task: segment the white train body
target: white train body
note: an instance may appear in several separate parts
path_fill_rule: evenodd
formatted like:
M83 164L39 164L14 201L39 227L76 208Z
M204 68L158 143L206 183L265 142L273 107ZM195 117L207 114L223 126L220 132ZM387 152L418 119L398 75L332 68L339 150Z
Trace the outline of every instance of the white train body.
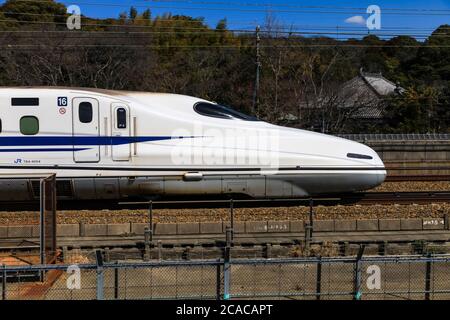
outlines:
M383 163L375 152L367 146L352 141L312 132L277 126L261 121L254 121L208 101L181 95L50 87L46 88L0 88L0 178L0 200L32 200L37 196L36 183L38 177L53 173L57 175L59 197L70 199L121 199L139 197L149 198L162 195L244 194L256 198L288 198L365 190L375 187L384 181L386 173Z

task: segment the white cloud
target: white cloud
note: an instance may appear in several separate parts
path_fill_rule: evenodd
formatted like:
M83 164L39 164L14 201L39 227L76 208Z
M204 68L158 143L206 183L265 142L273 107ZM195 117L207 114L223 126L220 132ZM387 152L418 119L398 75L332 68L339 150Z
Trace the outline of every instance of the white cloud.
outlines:
M353 16L351 17L346 19L345 22L350 24L354 24L365 25L366 23L366 19L364 17L360 16Z

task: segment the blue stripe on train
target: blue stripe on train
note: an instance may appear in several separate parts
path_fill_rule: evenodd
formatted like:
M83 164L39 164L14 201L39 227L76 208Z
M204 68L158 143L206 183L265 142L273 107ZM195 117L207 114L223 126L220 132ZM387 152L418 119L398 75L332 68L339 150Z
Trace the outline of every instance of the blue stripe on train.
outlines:
M88 146L111 145L122 145L136 143L155 141L190 138L197 138L194 136L180 136L176 137L168 136L151 136L123 137L101 136L28 136L19 137L0 137L0 146L51 146L74 145Z
M19 149L15 148L16 149L0 149L0 153L11 152L68 152L79 151L88 150L91 148L27 148L29 149L23 148Z

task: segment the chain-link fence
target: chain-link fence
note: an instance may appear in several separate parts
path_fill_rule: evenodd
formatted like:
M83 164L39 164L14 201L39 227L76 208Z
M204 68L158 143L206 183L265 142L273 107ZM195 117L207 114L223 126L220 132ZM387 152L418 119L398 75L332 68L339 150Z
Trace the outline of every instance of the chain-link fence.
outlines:
M437 256L379 256L343 258L260 259L232 259L188 261L122 262L103 263L102 258L98 258L96 264L28 266L12 267L3 266L1 270L1 298L5 300L12 299L62 299L66 300L79 299L242 299L255 298L278 299L418 299L450 299L450 254ZM39 276L44 271L46 275L45 280L41 282Z
M6 178L0 177L0 184L11 188L12 192L21 193L31 189L32 197L23 200L29 201L32 206L34 206L34 202L39 201L39 211L21 212L22 211L12 212L8 211L8 207L2 208L2 212L0 216L0 263L19 265L24 264L49 264L56 261L57 253L56 237L57 231L56 192L56 174L50 174L42 177L35 175L29 181L21 180L20 176L13 178ZM16 208L26 205L23 203L16 204ZM11 200L6 195L1 200Z

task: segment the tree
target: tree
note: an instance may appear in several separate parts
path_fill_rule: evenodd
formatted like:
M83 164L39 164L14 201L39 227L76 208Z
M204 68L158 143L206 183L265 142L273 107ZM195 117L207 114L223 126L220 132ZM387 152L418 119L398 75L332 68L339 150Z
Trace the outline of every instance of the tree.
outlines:
M384 55L383 50L384 41L380 39L374 35L370 35L362 38L361 44L368 46L364 51L361 63L364 70L368 72L378 73L380 72L385 73L388 69L386 63L386 59Z
M215 29L218 31L225 31L227 28L227 19L223 18L225 19L218 20L220 21L218 22Z
M3 13L4 11L4 16L9 19L24 22L35 22L39 21L44 22L55 22L60 23L65 22L66 8L63 4L57 3L52 0L46 1L31 1L9 0L0 6Z
M427 133L436 132L435 122L437 109L438 99L438 92L432 87L419 88L419 89L410 87L403 93L402 97L391 97L387 109L387 115L386 130L398 133L402 132L413 133Z
M127 13L125 12L121 12L119 15L119 20L123 25L126 21L127 19Z
M133 5L130 9L129 14L129 19L133 22L134 22L136 18L138 13L136 8L133 7Z
M150 21L151 19L151 11L150 9L146 9L143 13L142 15L142 19Z
M0 85L62 85L150 91L173 92L197 96L231 106L245 112L251 111L255 80L255 37L229 31L226 19L221 19L213 29L206 24L204 18L167 14L152 17L149 8L141 14L133 7L116 18L98 19L83 16L83 31L96 31L91 33L68 32L65 27L66 7L54 1L34 1L8 0L0 6L0 21L2 48L0 52ZM446 25L440 27L423 43L409 36L398 36L386 41L372 35L359 39L338 40L327 37L303 37L290 32L277 21L273 14L269 14L261 35L261 71L259 109L260 116L271 122L335 133L340 132L448 132L450 124L450 27ZM387 120L383 126L367 125L354 120L361 107L371 107L365 96L343 90L342 85L356 76L360 67L369 72L381 72L389 79L408 89L405 96L387 99ZM129 23L133 25L133 30L150 32L131 32ZM58 30L58 33L46 33L45 30ZM24 49L20 46L32 46L33 50ZM27 30L39 30L28 34Z
M417 79L420 84L429 85L434 85L443 87L445 86L445 82L450 80L449 66L450 64L450 25L443 25L434 31L430 37L426 40L425 45L418 50L416 58L412 64L410 72L413 77Z
M385 45L383 48L383 56L385 60L385 69L384 73L386 77L392 81L401 83L405 86L413 84L410 77L410 67L416 56L420 46L420 43L415 38L408 36L397 36L386 41Z

